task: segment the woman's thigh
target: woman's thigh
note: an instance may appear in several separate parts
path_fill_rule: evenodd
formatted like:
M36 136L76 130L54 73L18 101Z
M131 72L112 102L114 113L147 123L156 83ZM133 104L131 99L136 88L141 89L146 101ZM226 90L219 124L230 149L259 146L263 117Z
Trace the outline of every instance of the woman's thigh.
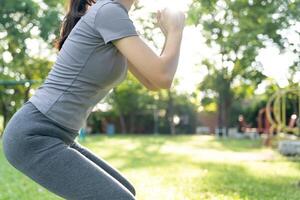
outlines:
M122 184L100 167L77 150L71 147L58 138L49 136L40 135L28 136L22 139L15 139L8 136L4 137L3 146L6 158L15 168L22 172L36 182L57 195L67 199L107 200L130 200L135 199L128 189L122 185Z
M91 151L77 142L74 142L74 143L70 145L70 147L75 149L81 153L83 155L96 164L100 167L117 180L122 184L135 196L136 194L135 188L133 186L125 177L121 175L121 174L117 169L113 167L103 159L100 157L96 155Z

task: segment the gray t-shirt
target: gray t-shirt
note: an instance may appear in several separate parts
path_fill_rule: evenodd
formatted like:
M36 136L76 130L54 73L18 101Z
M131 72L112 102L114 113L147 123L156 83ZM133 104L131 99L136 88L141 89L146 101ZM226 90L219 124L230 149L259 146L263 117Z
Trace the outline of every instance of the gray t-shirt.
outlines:
M62 47L58 55L55 63L48 75L44 83L38 88L33 96L29 99L44 115L63 126L72 130L76 131L83 127L89 115L96 104L114 87L120 83L126 78L127 72L127 60L110 41L129 36L138 35L134 25L128 15L128 11L121 3L111 0L98 0L79 21L72 30Z

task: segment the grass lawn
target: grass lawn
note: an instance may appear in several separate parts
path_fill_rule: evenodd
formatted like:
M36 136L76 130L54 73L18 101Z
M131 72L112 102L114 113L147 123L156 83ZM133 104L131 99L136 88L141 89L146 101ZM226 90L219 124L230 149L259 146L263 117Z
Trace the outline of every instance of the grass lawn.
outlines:
M300 159L288 159L279 155L275 150L261 148L261 141L216 139L210 136L140 136L130 135L128 136L90 136L80 143L105 159L124 174L133 184L137 191L137 199L142 200L204 200L208 199L233 200L245 199L269 200L300 200ZM44 200L61 199L35 183L9 165L3 155L2 147L0 145L0 200Z

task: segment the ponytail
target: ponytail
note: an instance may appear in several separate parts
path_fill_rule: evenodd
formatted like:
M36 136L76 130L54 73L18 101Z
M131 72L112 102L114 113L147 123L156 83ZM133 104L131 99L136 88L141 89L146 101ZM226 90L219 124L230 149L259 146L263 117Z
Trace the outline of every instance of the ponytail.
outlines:
M84 14L85 14L88 8L88 6L91 6L94 2L95 4L95 0L69 0L68 9L67 13L63 20L62 25L61 23L60 37L57 41L55 45L58 50L59 50L62 48L63 44L67 38L73 28Z

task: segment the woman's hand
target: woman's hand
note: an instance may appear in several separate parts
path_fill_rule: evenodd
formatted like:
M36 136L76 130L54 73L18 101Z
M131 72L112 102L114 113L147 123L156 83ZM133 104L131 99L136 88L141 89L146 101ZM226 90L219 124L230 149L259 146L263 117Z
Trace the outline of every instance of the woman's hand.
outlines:
M161 17L161 12L162 11L158 10L157 15L157 24L158 26L161 30L165 37L167 37L167 31L163 25L162 25L161 21L162 15Z
M179 11L175 11L171 9L167 8L165 8L162 10L157 12L157 21L158 25L161 29L164 35L166 36L171 32L182 32L184 28L185 24L185 16L183 12Z

